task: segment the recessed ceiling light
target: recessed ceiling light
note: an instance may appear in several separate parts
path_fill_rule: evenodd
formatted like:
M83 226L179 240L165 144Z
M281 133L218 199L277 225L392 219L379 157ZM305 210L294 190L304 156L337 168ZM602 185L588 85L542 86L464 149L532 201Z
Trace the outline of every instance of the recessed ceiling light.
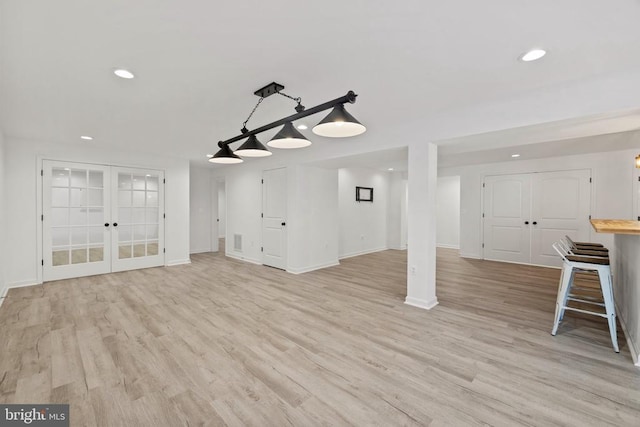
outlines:
M392 168L388 168L388 171L392 171L395 169Z
M520 154L512 154L511 157L514 158L520 157Z
M132 79L135 77L133 73L131 71L124 69L115 69L114 72L115 75L124 79Z
M79 137L82 139L85 140L93 140L93 137L84 135Z
M520 59L525 62L529 62L537 60L541 58L546 55L546 51L542 49L533 49L521 55Z
M301 130L305 130L308 129L308 126L304 124L301 124L297 125L297 128Z

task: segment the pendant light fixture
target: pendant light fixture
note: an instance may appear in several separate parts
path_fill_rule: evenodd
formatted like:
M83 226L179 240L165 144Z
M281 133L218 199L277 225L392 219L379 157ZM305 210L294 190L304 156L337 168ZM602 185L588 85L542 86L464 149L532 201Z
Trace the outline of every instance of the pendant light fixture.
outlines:
M339 137L347 137L359 135L365 132L366 128L350 114L346 110L343 104L337 104L334 108L325 118L312 129L313 133L321 136L334 138Z
M310 146L311 142L293 126L293 122L308 116L333 108L331 112L317 125L312 130L315 134L333 138L354 136L364 133L367 129L343 108L345 103L355 103L357 95L352 91L343 96L308 109L301 104L301 98L290 96L282 92L284 86L274 82L254 92L259 98L257 103L243 124L240 135L234 137L218 143L220 150L208 160L213 163L227 164L240 163L244 160L238 156L249 157L265 157L273 154L256 138L257 134L282 126L281 130L266 144L270 147L284 149L300 148ZM264 99L274 94L280 95L296 102L295 114L289 116L252 130L247 129L247 124ZM231 149L229 144L248 138L234 153Z
M235 152L235 154L244 157L267 157L273 154L259 141L255 135L250 135L245 143L242 144Z
M276 148L287 149L303 148L311 145L311 141L305 138L303 134L296 129L291 122L286 122L283 127L267 144L268 146Z
M207 160L212 163L223 164L234 164L241 163L244 161L240 157L233 153L230 147L226 144L222 144L219 151L212 157Z

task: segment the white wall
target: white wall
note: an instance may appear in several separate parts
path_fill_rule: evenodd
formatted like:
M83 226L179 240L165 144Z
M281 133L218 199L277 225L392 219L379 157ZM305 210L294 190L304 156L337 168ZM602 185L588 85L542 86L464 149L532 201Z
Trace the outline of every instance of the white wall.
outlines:
M193 164L190 169L190 253L198 253L216 251L218 250L218 235L216 219L218 198L217 193L217 182L211 178L211 168L194 167Z
M218 220L219 218L218 225L219 238L224 238L226 235L226 214L227 210L226 203L226 186L224 181L218 181Z
M460 176L438 177L437 198L437 229L436 238L437 246L451 248L459 249L460 217Z
M308 166L294 166L288 168L287 181L288 185L287 204L288 216L287 220L288 234L288 255L287 272L300 273L339 264L339 230L338 171L334 169L325 169Z
M592 181L591 214L593 218L610 218L633 219L633 178L634 170L633 161L637 151L626 150L591 154L530 160L516 160L507 162L442 169L438 172L440 176L460 175L460 256L478 258L482 257L482 220L481 216L482 184L483 177L489 175L540 172L577 169L592 169ZM613 247L613 236L604 234L598 234L591 230L590 240Z
M6 230L5 213L7 202L4 189L6 180L5 173L5 146L4 137L2 132L0 129L0 303L2 302L1 298L5 297L5 275L7 258L6 257L6 235L5 237Z
M258 169L240 169L228 168L228 172L225 177L227 214L225 252L227 256L261 264L262 260L261 247L262 238L261 229L262 195L262 171ZM236 233L242 235L243 241L243 247L241 252L233 250L234 237Z
M390 249L402 250L406 249L407 237L407 183L406 174L399 172L389 172L389 184L387 214L387 247Z
M12 249L7 254L6 282L10 286L16 286L33 284L41 282L41 240L37 237L41 231L40 212L41 198L38 193L41 163L41 159L48 159L158 169L165 170L165 210L166 214L165 227L165 265L174 265L189 262L189 164L187 160L160 157L145 153L118 152L101 147L98 142L70 144L58 144L54 147L46 143L14 139L6 139L5 144L5 153L6 177L11 177L11 185L6 185L4 199L10 202L6 205L5 222L12 225L7 228L6 240L12 242Z
M339 181L340 238L339 253L340 258L348 257L387 249L387 216L389 184L389 173L363 168L343 168L338 171ZM355 186L374 188L374 202L356 202L355 197Z

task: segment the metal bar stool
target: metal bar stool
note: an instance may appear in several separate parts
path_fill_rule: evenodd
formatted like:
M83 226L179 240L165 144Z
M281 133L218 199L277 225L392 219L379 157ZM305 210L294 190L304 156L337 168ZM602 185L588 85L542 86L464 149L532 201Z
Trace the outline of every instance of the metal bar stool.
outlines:
M552 245L554 249L561 257L563 261L563 266L561 274L557 299L554 323L551 334L555 336L557 332L559 324L563 318L565 311L569 310L606 318L608 322L612 344L615 351L619 352L617 337L616 318L613 296L611 273L608 257L572 254L562 243L557 242ZM604 303L597 302L591 298L579 297L572 293L575 275L579 272L597 273ZM572 301L604 307L606 314L568 306L568 301Z

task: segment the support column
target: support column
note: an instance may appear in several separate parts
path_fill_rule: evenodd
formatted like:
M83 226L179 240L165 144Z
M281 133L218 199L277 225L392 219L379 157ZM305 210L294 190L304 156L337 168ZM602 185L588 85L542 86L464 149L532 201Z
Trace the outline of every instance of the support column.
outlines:
M408 250L407 291L406 304L429 310L438 304L436 296L436 230L437 170L437 146L432 143L410 143L408 153Z

